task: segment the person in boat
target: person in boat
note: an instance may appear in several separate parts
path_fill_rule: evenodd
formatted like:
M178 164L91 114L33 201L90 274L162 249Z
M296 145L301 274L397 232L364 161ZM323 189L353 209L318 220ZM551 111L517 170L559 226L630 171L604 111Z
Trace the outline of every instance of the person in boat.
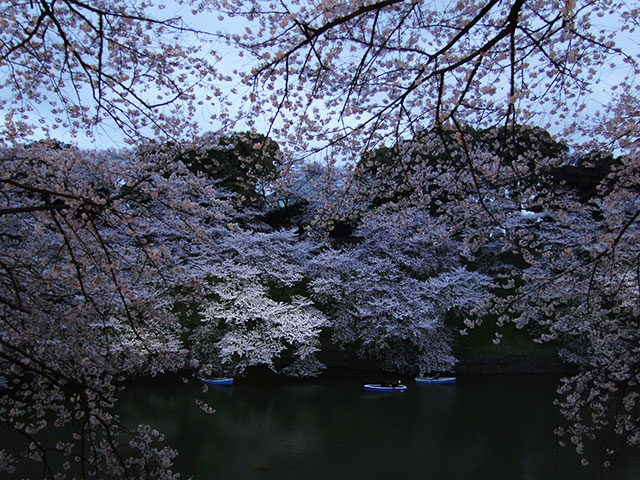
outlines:
M387 387L396 388L400 386L401 385L401 381L399 380L397 380L392 382L386 383L381 383L380 385L383 387Z

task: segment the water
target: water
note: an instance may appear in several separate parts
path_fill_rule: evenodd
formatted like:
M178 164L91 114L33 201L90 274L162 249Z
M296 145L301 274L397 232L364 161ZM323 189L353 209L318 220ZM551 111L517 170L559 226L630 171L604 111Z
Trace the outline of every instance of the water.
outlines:
M627 480L640 478L640 457L626 454L619 458L613 469L603 470L594 462L587 468L579 466L579 458L570 451L559 447L552 431L559 419L552 403L558 378L546 376L479 376L459 378L455 385L418 385L408 378L403 379L410 389L405 393L372 393L363 391L363 383L395 380L388 376L361 372L333 371L316 379L294 380L265 375L254 375L238 381L231 387L215 387L204 394L198 381L184 384L175 378L138 382L127 391L120 408L126 418L149 423L166 434L166 440L180 451L175 468L184 475L200 479L379 479L386 478L423 479L542 479L546 480L587 479ZM212 415L205 414L194 403L195 397L207 400L217 411Z

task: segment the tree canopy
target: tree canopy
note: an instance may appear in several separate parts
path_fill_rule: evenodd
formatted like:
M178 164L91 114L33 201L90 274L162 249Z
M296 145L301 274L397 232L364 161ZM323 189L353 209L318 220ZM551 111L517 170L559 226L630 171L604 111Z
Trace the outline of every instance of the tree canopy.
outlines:
M211 31L191 27L179 16L161 15L173 7L121 0L0 0L0 219L0 423L31 443L29 456L43 464L43 478L60 477L49 458L61 454L72 477L174 478L170 463L175 452L159 444L160 435L146 427L126 429L112 413L120 379L190 367L201 374L227 369L238 372L257 364L298 375L318 373L323 329L337 345L349 344L389 369L449 368L454 364L444 317L452 307L464 313L468 329L495 318L496 342L504 324L535 328L539 341L560 341L563 356L580 367L560 385L558 405L567 422L556 432L580 454L597 434L637 448L640 444L640 265L639 48L633 36L640 18L638 2L610 0L479 0L452 2L433 0L183 0L197 18L211 20ZM82 134L93 138L114 127L134 148L109 151L82 150L71 143ZM40 431L70 425L73 433L52 447L40 442ZM3 455L0 466L11 471L16 460ZM296 232L274 230L270 225L296 225Z

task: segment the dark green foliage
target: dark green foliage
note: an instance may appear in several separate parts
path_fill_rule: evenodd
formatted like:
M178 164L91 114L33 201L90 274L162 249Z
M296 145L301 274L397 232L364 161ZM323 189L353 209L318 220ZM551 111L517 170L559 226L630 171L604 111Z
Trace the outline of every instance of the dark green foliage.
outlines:
M305 200L301 199L296 202L288 202L271 209L264 214L261 218L265 223L275 230L297 228L299 234L302 234L304 227L306 209L308 208L309 202Z
M203 174L211 178L220 180L219 186L238 195L239 202L245 206L264 206L267 194L267 185L276 179L280 160L280 151L277 143L262 135L249 132L237 133L227 137L221 137L216 145L212 145L205 149L199 147L182 152L179 159L194 173Z
M582 202L587 202L596 196L605 195L611 192L615 183L613 179L608 178L615 168L621 165L620 161L614 158L611 153L595 152L578 157L575 161L554 169L551 173L553 179L557 184L566 185L577 192Z
M375 208L390 202L396 202L406 198L412 193L404 180L407 174L405 170L414 168L413 162L406 162L397 148L383 147L366 153L357 165L354 175L357 183L362 190L370 192L370 205ZM403 168L397 168L404 162Z
M532 173L536 171L535 159L543 159L562 158L568 153L569 149L566 145L558 142L545 130L538 127L526 127L522 126L515 129L497 128L479 131L468 129L464 132L470 134L478 145L483 145L490 151L500 156L505 164L516 162L520 163L522 159L529 159L528 168ZM536 155L531 155L532 151Z

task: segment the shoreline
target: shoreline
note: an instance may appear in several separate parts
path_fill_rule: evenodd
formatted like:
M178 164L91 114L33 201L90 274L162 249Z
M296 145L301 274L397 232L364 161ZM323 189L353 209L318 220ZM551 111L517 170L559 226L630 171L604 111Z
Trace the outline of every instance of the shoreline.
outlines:
M503 374L521 374L525 375L536 374L574 374L579 370L577 366L564 362L557 357L551 356L525 355L511 354L513 355L477 355L460 357L454 368L456 373L462 375Z

